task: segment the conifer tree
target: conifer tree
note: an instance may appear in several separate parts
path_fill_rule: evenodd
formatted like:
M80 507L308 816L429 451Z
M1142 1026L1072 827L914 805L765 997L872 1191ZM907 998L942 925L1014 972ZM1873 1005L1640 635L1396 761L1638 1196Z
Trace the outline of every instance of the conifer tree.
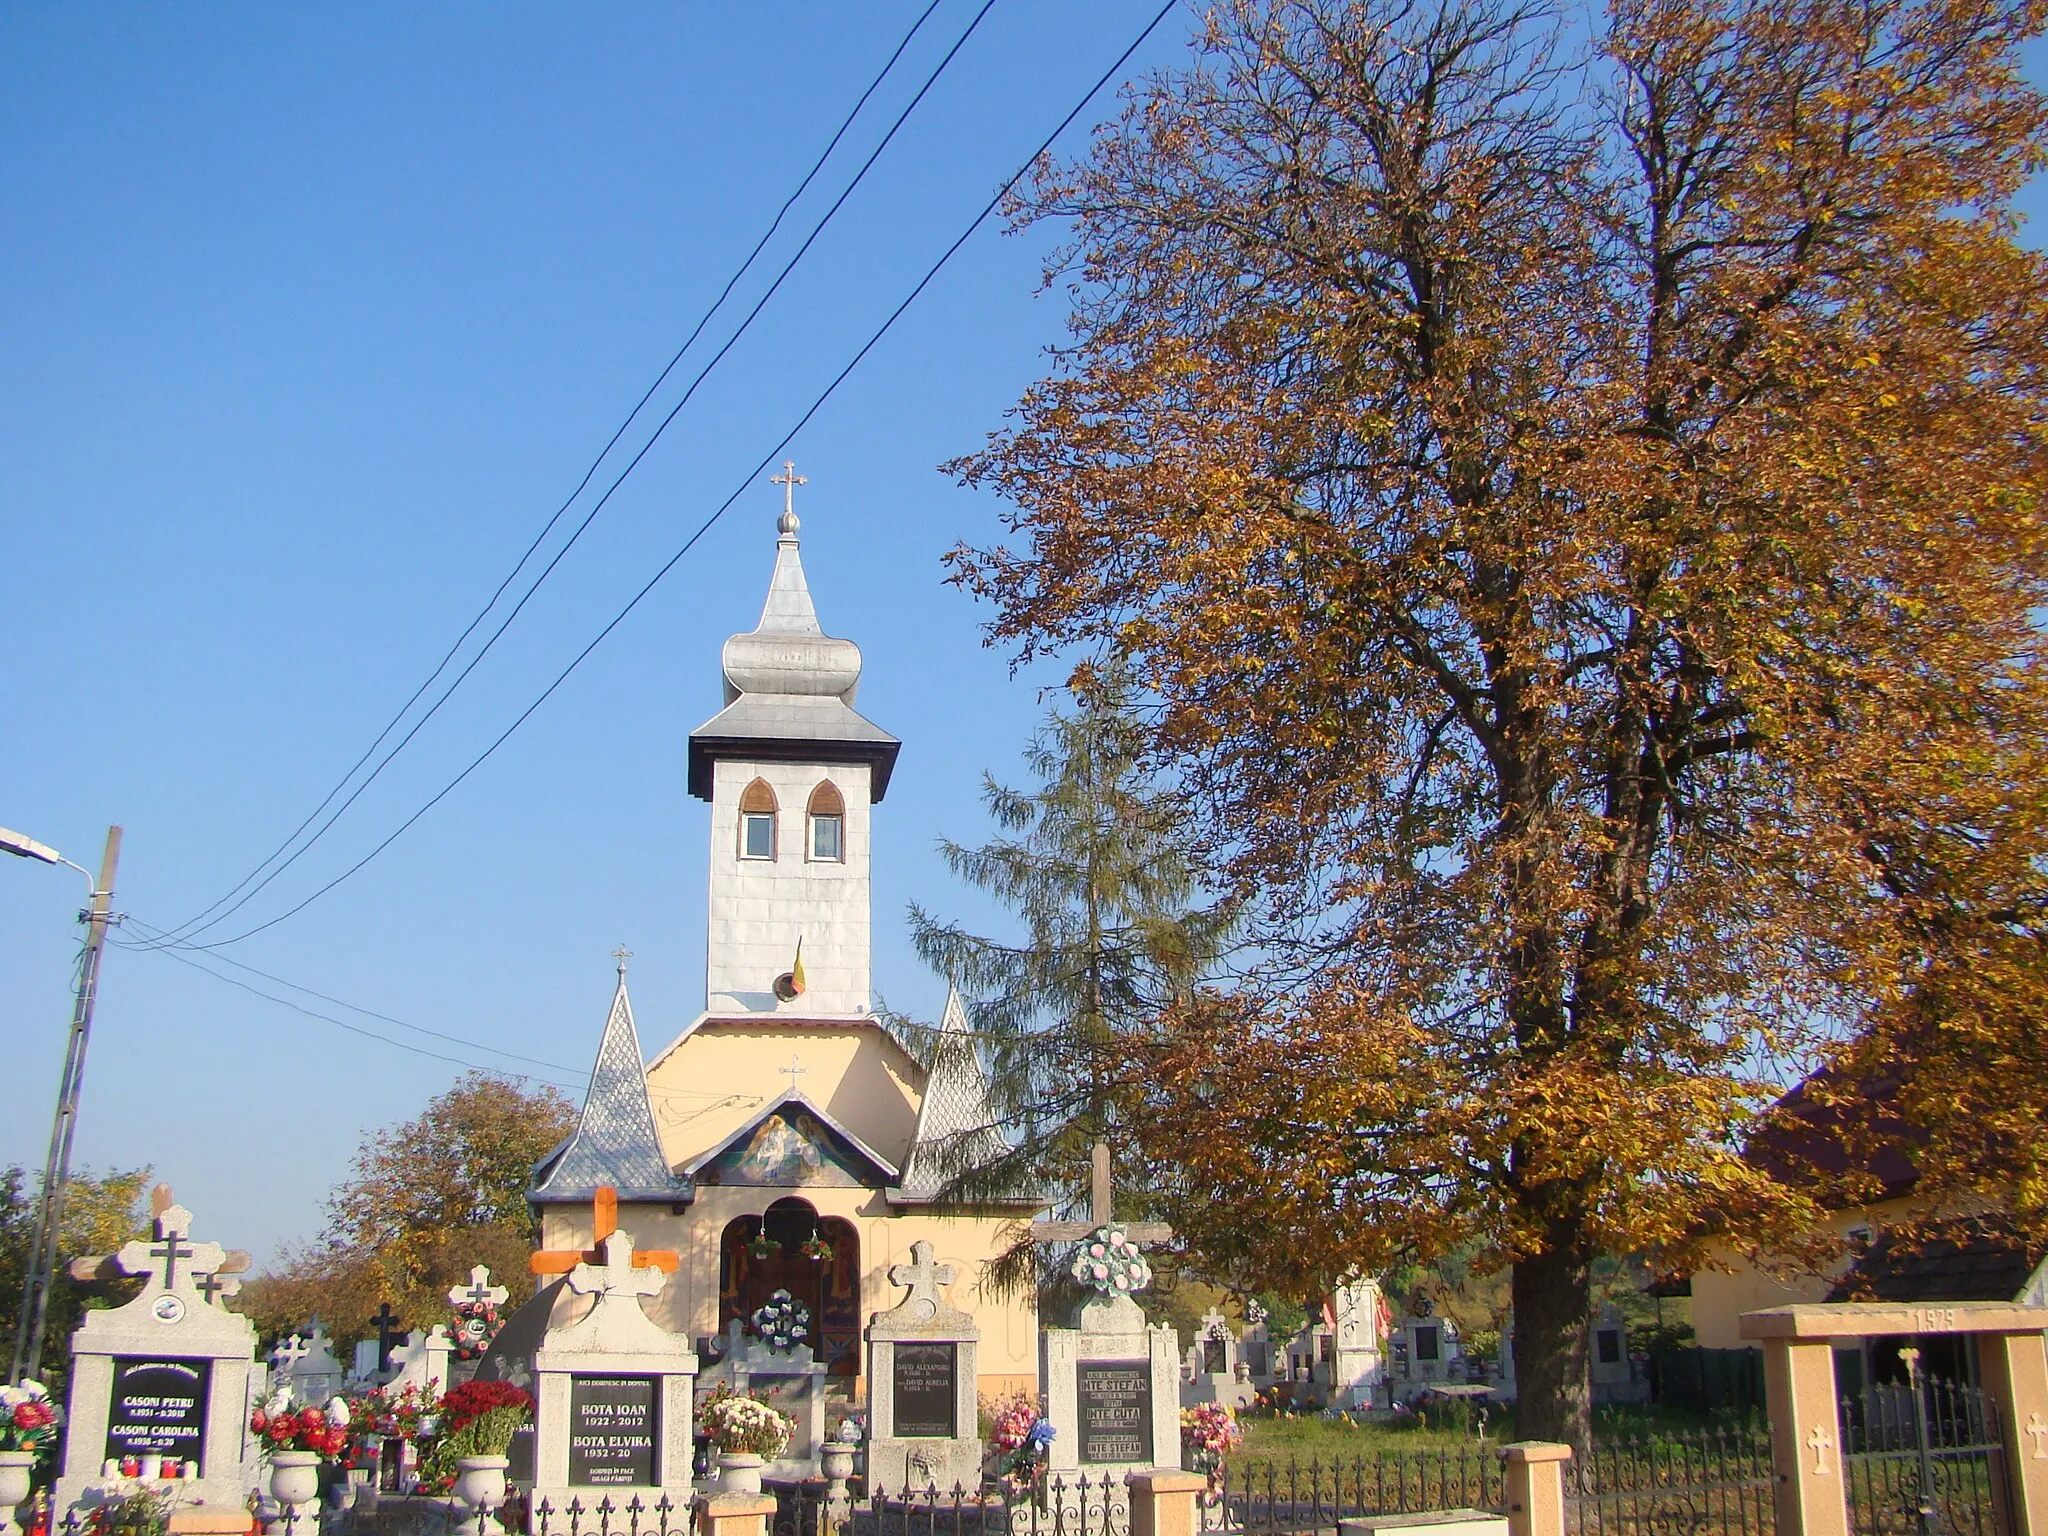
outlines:
M976 848L943 839L939 845L954 873L1016 914L1023 932L1014 942L975 935L913 903L909 913L917 953L964 994L991 1083L991 1107L1014 1150L997 1163L959 1172L955 1192L964 1199L1042 1189L1085 1190L1091 1145L1117 1129L1111 1065L1133 1037L1147 1035L1167 1008L1188 998L1225 950L1233 924L1226 907L1203 904L1202 859L1177 796L1148 770L1129 677L1112 666L1079 678L1072 709L1052 711L1024 754L1036 788L1012 788L985 774L983 799L1001 835ZM1029 1245L1022 1245L997 1269L998 1277L1015 1283L1028 1273ZM1129 1202L1142 1201L1130 1147L1118 1146Z

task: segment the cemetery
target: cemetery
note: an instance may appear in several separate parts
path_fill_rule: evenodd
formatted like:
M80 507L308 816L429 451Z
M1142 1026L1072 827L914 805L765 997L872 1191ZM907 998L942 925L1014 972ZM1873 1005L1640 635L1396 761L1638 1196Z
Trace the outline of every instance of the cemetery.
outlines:
M900 744L852 708L861 655L819 628L786 505L761 622L724 647L725 708L690 736L688 787L711 805L711 910L705 1008L649 1059L633 1013L624 948L574 1127L531 1171L532 1246L519 1294L478 1261L430 1315L401 1318L386 1299L367 1319L304 1318L264 1348L236 1301L249 1257L196 1237L194 1216L159 1187L146 1236L73 1266L80 1277L140 1284L132 1298L83 1314L62 1410L17 1387L0 1475L7 1522L53 1536L315 1536L319 1532L563 1536L826 1536L826 1532L1094 1536L1433 1531L1440 1536L1581 1536L1672 1529L1709 1536L1874 1536L1910 1492L1971 1536L2048 1536L2048 1309L1982 1301L1932 1308L1848 1302L1749 1310L1740 1325L1761 1352L1769 1426L1571 1445L1503 1438L1518 1394L1512 1319L1483 1358L1429 1292L1354 1271L1288 1330L1249 1297L1207 1310L1184 1336L1147 1306L1171 1225L1118 1214L1110 1145L1094 1143L1086 1203L1060 1211L1033 1181L1008 1196L954 1197L957 1181L1010 1151L990 1109L991 1085L957 990L930 1039L915 1041L869 1004L869 811L886 793ZM1596 1403L1641 1404L1648 1392L1621 1313L1609 1306L1589 1320L1584 1341ZM985 1283L991 1264L1019 1241L1078 1298L1067 1316L1041 1316L1035 1294ZM1314 1419L1344 1448L1303 1461L1248 1453L1246 1431L1275 1416ZM1907 1339L1908 1389L1837 1383L1856 1339ZM1945 1407L1929 1425L1917 1362L1930 1350L1969 1369L1932 1389ZM655 1111L693 1094L689 1115Z

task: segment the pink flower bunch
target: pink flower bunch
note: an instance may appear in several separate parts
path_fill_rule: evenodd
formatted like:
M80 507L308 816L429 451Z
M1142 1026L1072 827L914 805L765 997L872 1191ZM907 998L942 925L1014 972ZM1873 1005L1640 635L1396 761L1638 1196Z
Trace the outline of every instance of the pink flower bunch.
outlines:
M1181 1409L1181 1438L1184 1464L1191 1470L1206 1474L1212 1495L1220 1486L1225 1455L1243 1443L1244 1433L1228 1409L1220 1404L1209 1403Z

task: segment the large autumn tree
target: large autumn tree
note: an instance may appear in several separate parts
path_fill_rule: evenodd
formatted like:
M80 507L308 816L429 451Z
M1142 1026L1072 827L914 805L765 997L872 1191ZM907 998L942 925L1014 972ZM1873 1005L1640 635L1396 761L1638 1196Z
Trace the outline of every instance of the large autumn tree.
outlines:
M327 1226L320 1239L244 1289L239 1307L268 1335L290 1331L321 1315L331 1336L344 1344L375 1332L367 1321L381 1303L389 1303L407 1324L424 1328L451 1317L445 1293L479 1263L489 1265L516 1307L533 1292L527 1261L534 1245L534 1221L525 1199L534 1165L575 1128L575 1110L558 1090L475 1070L432 1099L418 1117L365 1134L349 1175L327 1197Z
M1585 1331L1595 1256L1684 1243L1719 1224L1762 1239L1807 1213L1738 1158L1743 1128L1789 1067L1911 995L1896 851L1994 810L2041 730L2042 486L2048 271L2015 241L2010 198L2041 159L2044 106L2016 69L2044 7L1921 0L1623 0L1587 31L1535 0L1236 0L1217 9L1191 66L1138 90L1081 164L1046 169L1021 215L1070 221L1074 341L964 476L1013 502L1006 545L955 554L957 577L997 607L992 636L1021 657L1073 648L1127 657L1161 706L1151 748L1179 769L1240 894L1260 902L1274 983L1190 1009L1129 1080L1154 1152L1179 1171L1177 1224L1216 1267L1310 1290L1350 1267L1477 1247L1510 1266L1523 1432L1582 1440L1589 1424Z

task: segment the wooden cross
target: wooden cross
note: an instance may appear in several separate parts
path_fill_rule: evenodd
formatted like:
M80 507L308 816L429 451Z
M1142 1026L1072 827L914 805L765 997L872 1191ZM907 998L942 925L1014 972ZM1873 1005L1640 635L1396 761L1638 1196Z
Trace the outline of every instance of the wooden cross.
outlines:
M1831 1475L1825 1453L1834 1446L1834 1442L1824 1426L1816 1425L1805 1443L1816 1455L1815 1475L1822 1476Z
M2044 1448L2044 1438L2048 1438L2048 1424L2039 1412L2035 1412L2030 1417L2022 1432L2033 1438L2034 1446L2031 1458L2037 1460L2048 1460L2048 1448Z
M604 1241L617 1231L617 1192L613 1186L600 1186L593 1197L593 1247L588 1250L543 1250L530 1255L529 1270L537 1276L569 1274L582 1264L602 1265L605 1261ZM674 1273L679 1265L679 1254L666 1250L634 1250L631 1261L637 1266L655 1268L667 1273Z
M1090 1218L1086 1221L1034 1222L1030 1227L1031 1240L1038 1244L1084 1240L1103 1226L1117 1225L1132 1243L1142 1245L1165 1242L1173 1236L1171 1226L1157 1222L1118 1223L1113 1220L1110 1151L1106 1143L1098 1141L1092 1151Z
M793 491L795 485L807 483L807 477L795 474L793 460L786 460L784 466L784 474L771 477L771 482L785 486L785 513L793 516Z
M368 1321L378 1331L379 1370L388 1368L393 1344L393 1337L399 1326L401 1320L391 1309L389 1301L380 1301L379 1312Z
M810 1069L800 1066L800 1057L793 1052L790 1066L779 1070L781 1075L787 1075L791 1081L790 1093L794 1094L800 1092L797 1080L799 1076L809 1074Z

